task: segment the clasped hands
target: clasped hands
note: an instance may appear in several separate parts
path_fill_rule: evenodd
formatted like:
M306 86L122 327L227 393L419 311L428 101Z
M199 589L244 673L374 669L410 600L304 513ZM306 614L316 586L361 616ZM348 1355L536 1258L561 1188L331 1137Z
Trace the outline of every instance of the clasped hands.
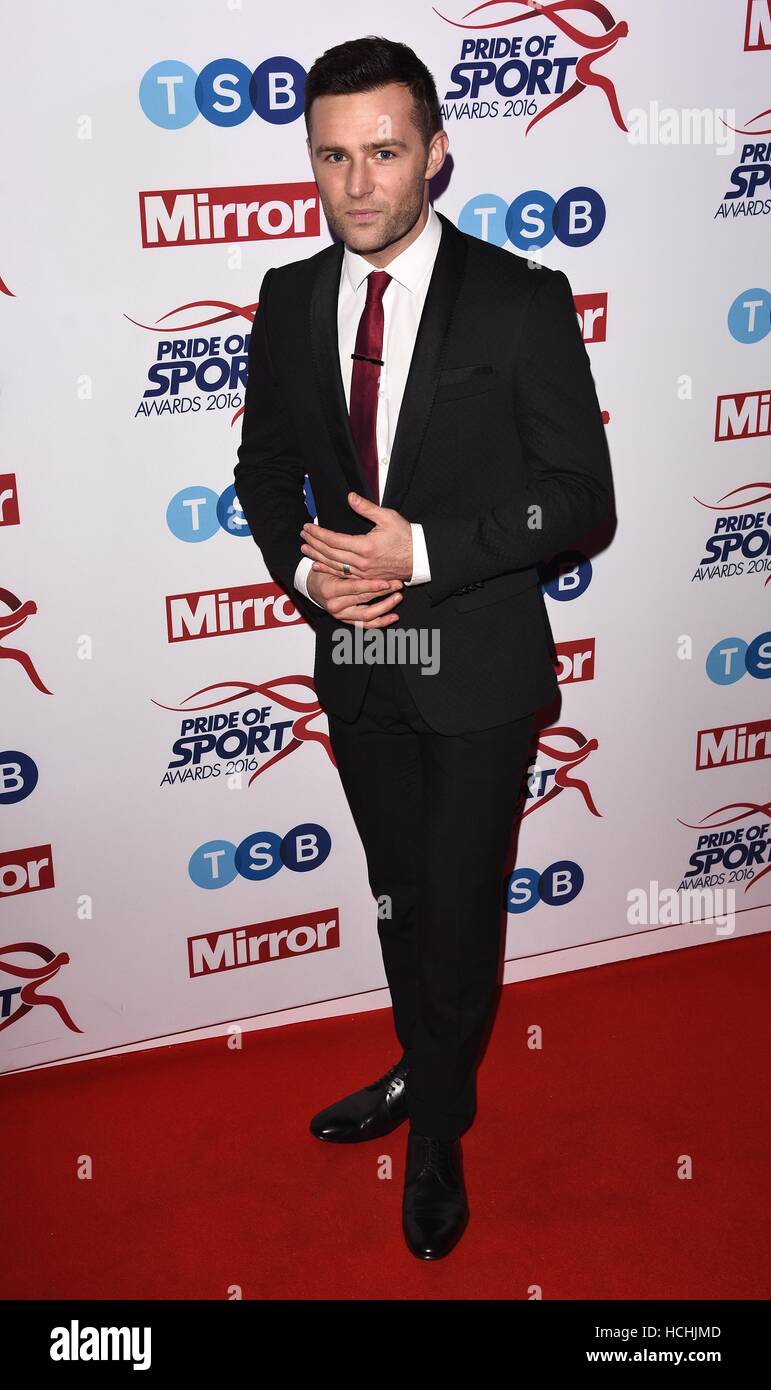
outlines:
M394 611L401 599L403 580L411 578L413 565L411 525L396 510L381 506L353 492L348 493L348 503L355 512L374 523L371 530L362 536L331 531L314 523L306 523L301 529L302 553L314 561L307 578L307 587L311 596L336 618L364 628L377 628L392 624L399 619ZM367 602L379 595L384 597L377 603Z

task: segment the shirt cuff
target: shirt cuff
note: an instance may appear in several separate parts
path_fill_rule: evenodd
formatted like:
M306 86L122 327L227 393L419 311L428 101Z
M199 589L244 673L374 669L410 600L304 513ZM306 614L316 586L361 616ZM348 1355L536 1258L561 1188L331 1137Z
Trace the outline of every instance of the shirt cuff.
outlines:
M297 566L294 576L294 586L311 602L316 606L321 607L308 591L307 586L307 576L312 567L313 562L311 558L303 555Z
M412 535L413 557L413 569L411 578L404 582L408 585L430 582L431 575L425 538L423 528L420 523L410 523Z

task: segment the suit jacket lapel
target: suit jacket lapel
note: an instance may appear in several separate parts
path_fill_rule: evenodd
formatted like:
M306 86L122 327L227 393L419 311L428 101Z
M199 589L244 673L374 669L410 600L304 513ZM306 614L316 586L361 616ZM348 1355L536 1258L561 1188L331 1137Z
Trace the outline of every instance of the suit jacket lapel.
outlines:
M448 219L438 213L443 230L422 312L391 451L383 505L398 509L407 491L429 419L454 306L461 286L466 258L465 239ZM343 255L343 243L336 243L322 262L311 297L310 320L310 339L319 389L334 450L350 488L367 496L351 429L340 368L337 326L338 294Z
M449 220L438 214L442 224L442 232L419 325L392 446L382 505L399 509L407 492L429 420L452 315L462 282L465 267L466 245L464 237Z
M340 366L337 324L339 287L344 248L342 242L336 242L322 257L311 297L310 314L310 342L321 403L325 414L334 453L346 477L350 489L366 496L365 482L359 466L356 448L351 429Z

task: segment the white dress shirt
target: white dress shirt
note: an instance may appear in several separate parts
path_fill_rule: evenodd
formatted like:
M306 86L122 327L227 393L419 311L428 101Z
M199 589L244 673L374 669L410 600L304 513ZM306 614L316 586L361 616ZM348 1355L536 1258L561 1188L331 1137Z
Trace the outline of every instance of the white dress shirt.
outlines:
M414 241L384 268L391 278L383 295L384 329L376 424L380 496L384 494L392 446L422 311L441 236L441 224L430 202L426 224ZM366 279L375 266L345 245L341 271L338 301L338 344L346 404L349 409L354 348L359 323L366 300ZM423 527L418 523L412 523L413 572L406 584L426 583L431 578ZM314 561L302 555L294 576L295 585L308 599L307 576Z

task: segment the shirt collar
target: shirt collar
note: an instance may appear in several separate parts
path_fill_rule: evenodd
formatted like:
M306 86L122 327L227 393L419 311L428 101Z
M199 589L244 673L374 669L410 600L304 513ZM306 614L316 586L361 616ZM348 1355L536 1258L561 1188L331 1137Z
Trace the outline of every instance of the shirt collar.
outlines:
M433 265L441 238L441 223L430 202L426 223L416 239L390 262L385 268L389 276L415 294ZM374 267L368 260L345 245L344 250L344 269L351 287L356 292Z

